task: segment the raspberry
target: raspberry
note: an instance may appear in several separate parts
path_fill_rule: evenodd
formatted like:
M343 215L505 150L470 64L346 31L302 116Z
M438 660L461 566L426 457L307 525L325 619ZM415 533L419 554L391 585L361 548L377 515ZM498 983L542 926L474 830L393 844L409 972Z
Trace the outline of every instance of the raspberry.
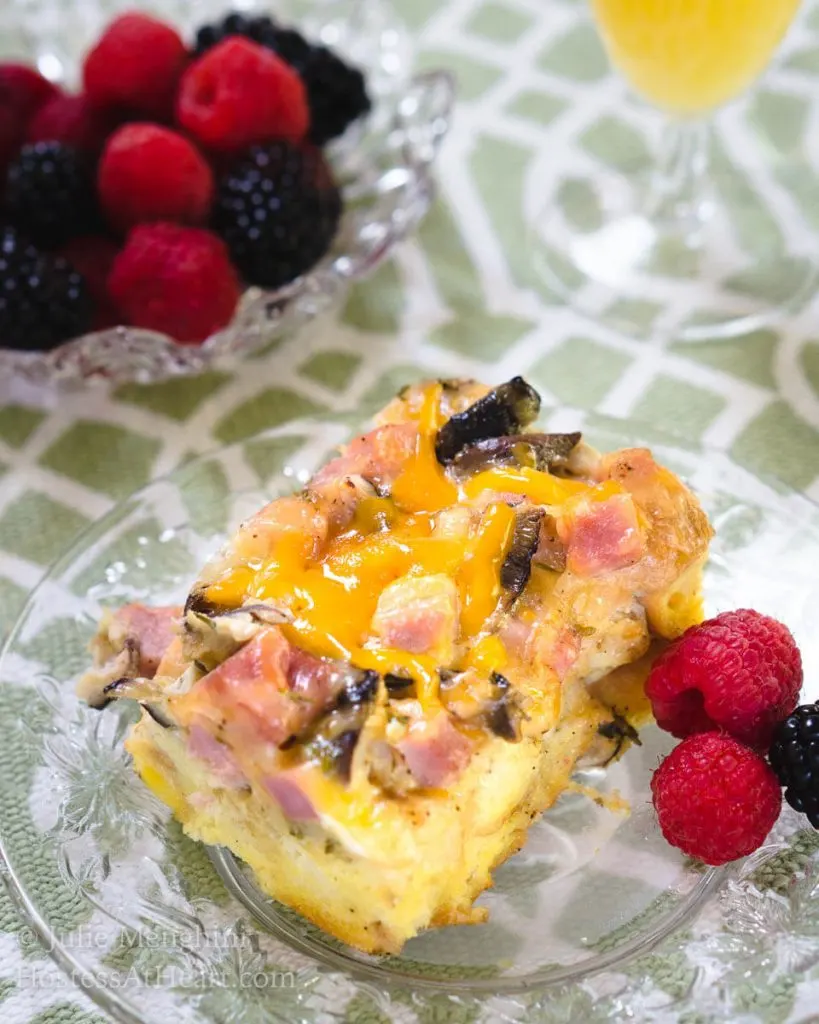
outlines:
M242 36L259 43L274 52L298 72L305 86L310 114L310 141L317 145L322 145L343 133L349 125L371 109L371 102L367 93L364 76L360 70L346 63L333 51L323 46L311 46L299 32L279 26L268 17L247 17L239 13L232 13L217 24L203 26L197 31L196 52L199 56L224 39L233 36Z
M112 21L98 43L86 56L83 71L84 86L90 102L97 107L125 109L132 114L158 120L170 120L173 113L173 103L180 77L187 62L187 51L178 33L168 25L144 14L134 12L125 14Z
M709 732L688 737L665 758L653 775L651 786L654 804L662 832L667 841L687 854L712 865L720 865L747 855L761 846L778 818L782 803L782 793L774 772L761 756L737 741L721 733Z
M24 64L0 64L0 107L15 111L23 127L46 102L60 94L58 88L32 68Z
M44 254L19 235L14 227L0 228L0 281L4 282L0 294L0 345L22 350L45 350L87 332L92 327L92 302L82 276L64 259Z
M17 158L8 168L5 200L9 215L15 225L36 244L49 248L58 246L73 236L93 231L98 219L96 202L90 168L84 157L72 148L56 142L41 142L23 147Z
M240 295L240 286L223 244L216 236L205 230L163 223L136 226L129 235L125 246L116 259L108 281L109 294L128 322L136 326L167 333L181 343L199 343L230 321Z
M328 166L320 151L308 145L298 147L281 141L254 148L223 177L218 187L213 217L214 228L225 239L234 262L248 283L270 288L279 287L308 270L327 252L337 229L342 207L341 198Z
M309 129L309 116L304 86L296 73L282 59L255 43L239 37L222 41L193 64L184 74L177 99L177 117L180 124L201 143L218 151L234 151L256 143L278 138L300 140Z
M41 107L52 98L60 95L56 87L37 72L26 66L18 64L0 64L0 192L5 178L6 169L24 143L28 123Z
M55 141L62 142L92 157L97 157L106 139L115 126L115 118L108 113L90 105L85 96L59 95L50 100L40 108L31 121L26 134L26 142Z
M769 754L769 760L781 783L786 788L785 799L797 812L805 814L813 827L819 830L819 702L801 706L777 727Z
M774 729L796 706L803 679L801 656L791 633L782 623L752 610L727 612L690 629L670 645L655 663L646 684L646 691L659 726L678 737L719 728L756 749L767 749Z
M205 223L209 214L214 186L212 172L201 154L187 139L172 130L145 123L132 123L124 126L112 135L105 147L98 170L98 188L101 204L111 224L123 232L138 223L166 221L195 225Z

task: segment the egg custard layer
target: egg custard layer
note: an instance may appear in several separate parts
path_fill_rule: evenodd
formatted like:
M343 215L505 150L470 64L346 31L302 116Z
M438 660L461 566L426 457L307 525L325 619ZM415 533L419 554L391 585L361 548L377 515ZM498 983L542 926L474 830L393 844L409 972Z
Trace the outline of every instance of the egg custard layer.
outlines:
M335 937L369 953L394 953L423 928L484 920L486 910L473 906L497 866L523 845L529 825L565 790L578 763L604 763L621 754L646 716L641 686L657 649L701 618L701 572L712 531L688 489L643 448L600 455L575 434L541 434L530 429L540 398L524 380L516 378L491 390L467 380L430 383L406 389L377 417L376 426L321 469L301 493L274 500L246 522L199 576L182 610L127 606L103 621L95 646L95 667L81 680L80 693L97 708L119 697L140 700L144 713L126 741L138 773L196 840L228 847L250 866L264 892L299 911Z

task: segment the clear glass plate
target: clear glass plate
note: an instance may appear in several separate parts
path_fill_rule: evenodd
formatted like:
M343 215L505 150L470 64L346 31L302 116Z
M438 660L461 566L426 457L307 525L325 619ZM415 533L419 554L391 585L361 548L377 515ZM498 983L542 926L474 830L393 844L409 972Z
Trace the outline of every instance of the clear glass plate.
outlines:
M22 352L0 348L0 375L19 374L33 381L75 381L97 377L118 382L129 380L148 382L201 372L217 361L258 351L342 299L352 283L368 275L424 217L435 195L431 168L449 125L454 97L454 78L446 71L430 71L411 76L409 38L386 0L285 0L275 6L280 21L299 25L309 38L329 44L365 71L375 107L367 119L354 125L326 149L344 196L345 211L331 252L308 273L277 290L247 289L230 324L199 346L177 344L167 335L131 327L119 327L84 335L47 352ZM0 58L24 59L37 64L48 77L74 85L83 53L113 17L134 4L112 0L84 0L68 6L61 0L29 0L0 9ZM160 16L177 24L190 36L195 26L222 16L233 6L248 12L267 9L265 3L224 0L170 0L153 5Z
M804 889L786 882L771 925L759 878L780 878L787 865L819 883L809 832L795 815L786 812L767 846L743 864L723 871L705 870L663 843L649 801L649 775L671 742L654 728L611 771L581 774L579 781L623 794L631 802L631 816L613 814L578 794L567 794L532 830L524 850L496 871L495 887L480 898L492 911L488 924L429 932L410 942L401 956L378 959L348 949L260 893L242 865L224 850L206 851L188 839L133 774L121 741L135 709L91 712L74 698L74 682L89 660L86 649L102 607L136 599L158 603L181 600L198 566L235 524L272 496L297 487L356 424L338 417L303 420L197 459L134 495L97 523L49 573L22 613L0 662L0 837L9 891L26 920L65 971L107 1009L126 1020L144 1022L361 1022L578 1021L636 1019L677 1021L684 1010L702 1020L735 1020L732 988L719 982L720 970L764 973L819 963L819 900L805 901ZM788 622L803 648L810 697L819 697L819 645L814 624L818 603L819 509L783 486L758 480L725 457L652 435L656 455L694 485L718 530L706 578L708 612L750 605ZM560 411L542 417L553 430L581 425L592 442L609 449L646 442L645 427ZM773 947L785 935L790 957L780 962ZM639 1015L647 999L654 1015Z

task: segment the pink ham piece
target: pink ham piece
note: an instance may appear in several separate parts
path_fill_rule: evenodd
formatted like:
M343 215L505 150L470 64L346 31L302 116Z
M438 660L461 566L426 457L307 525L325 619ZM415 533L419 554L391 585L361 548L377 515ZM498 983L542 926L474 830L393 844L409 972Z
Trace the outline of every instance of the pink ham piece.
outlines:
M229 789L239 789L247 785L247 780L236 759L227 747L212 736L208 731L197 724L193 724L188 731L187 744L189 753L194 757L205 762L220 784Z
M188 693L173 700L173 714L183 726L196 721L212 731L219 727L226 742L238 754L265 743L277 746L302 729L329 706L344 683L344 674L338 667L291 646L278 628L270 627L262 630L242 648L197 682Z
M345 477L360 476L380 489L388 488L402 471L408 459L415 449L418 429L415 423L400 423L381 426L351 442L341 455L327 463L311 480L310 489L320 493L325 486L336 484Z
M458 776L470 761L473 744L453 725L446 712L441 712L430 720L421 720L412 725L407 735L396 744L414 778L421 786L434 788L444 786Z
M318 819L318 813L300 784L297 771L286 771L270 776L266 776L263 781L264 786L280 807L284 816L293 821L309 821Z
M441 665L447 665L453 661L458 630L459 612L458 592L455 582L443 573L421 576L404 576L385 587L379 598L370 629L388 647L414 654L425 654L431 656Z
M146 678L153 678L166 651L177 635L177 626L183 609L177 606L150 607L136 602L122 607L114 613L109 628L109 637L112 646L118 650L125 646L126 640L134 641L138 647L139 657L138 674Z
M560 538L566 545L566 567L569 572L588 577L624 568L638 562L644 553L644 542L633 500L629 494L616 494L604 500L586 502L570 517L560 519L558 523Z

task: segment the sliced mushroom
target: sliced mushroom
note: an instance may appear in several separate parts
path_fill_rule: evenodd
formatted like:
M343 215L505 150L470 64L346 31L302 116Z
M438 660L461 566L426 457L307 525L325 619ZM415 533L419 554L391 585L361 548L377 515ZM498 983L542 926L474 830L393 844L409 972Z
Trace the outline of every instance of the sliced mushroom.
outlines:
M186 604L183 621L185 630L185 651L188 657L197 662L206 670L213 669L255 636L261 628L287 621L286 616L274 606L261 603L248 604L235 608L220 608L198 598L192 601L190 597Z
M540 407L540 396L523 378L519 376L493 389L462 412L454 415L439 429L436 441L436 458L443 464L450 464L464 447L487 439L517 434L537 417Z
M140 657L139 645L132 637L126 637L120 650L112 654L103 662L84 673L78 682L76 690L77 696L95 710L103 710L116 697L110 693L110 688L117 683L129 680L137 675L139 669Z
M500 576L501 585L508 599L513 600L521 594L530 579L532 560L539 546L541 525L545 514L543 510L538 508L529 508L517 513L511 546L501 567Z
M453 466L460 474L470 474L489 465L516 466L526 466L542 471L556 471L567 467L571 453L582 438L579 432L556 434L528 433L488 438L466 446L454 457Z

